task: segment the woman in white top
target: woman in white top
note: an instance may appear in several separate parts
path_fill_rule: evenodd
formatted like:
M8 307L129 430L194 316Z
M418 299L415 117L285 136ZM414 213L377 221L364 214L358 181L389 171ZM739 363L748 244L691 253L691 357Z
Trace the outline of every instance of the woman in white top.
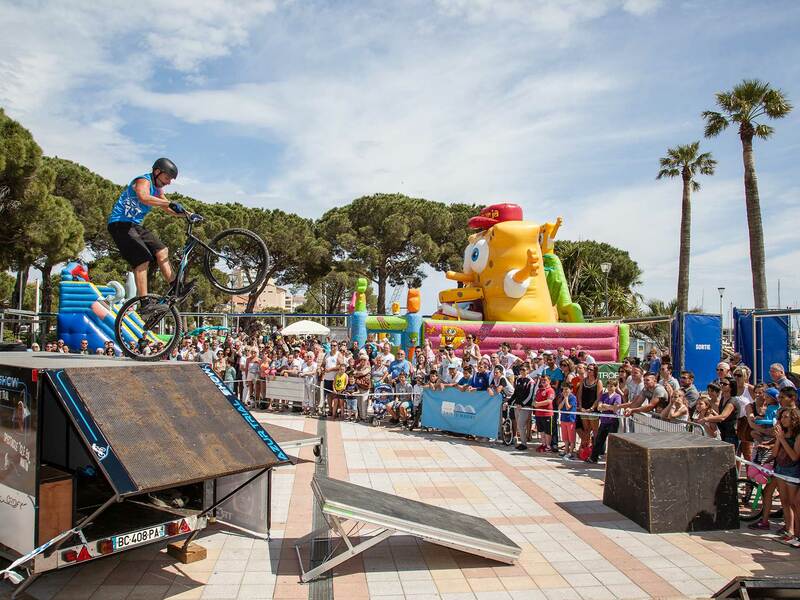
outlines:
M481 354L479 346L474 340L474 336L471 334L467 334L466 339L466 344L464 348L462 362L464 365L468 364L475 368L478 364L481 358Z
M317 382L318 366L315 361L313 353L307 352L299 374L304 380L304 397L302 406L303 414L307 415L311 413L316 404L317 392Z
M754 403L755 393L754 387L749 381L751 375L751 371L747 366L740 364L733 370L733 376L736 382L740 394L735 398L737 409L737 435L740 440L740 448L742 457L747 460L751 460L753 441L750 424L748 420L748 416L747 407Z

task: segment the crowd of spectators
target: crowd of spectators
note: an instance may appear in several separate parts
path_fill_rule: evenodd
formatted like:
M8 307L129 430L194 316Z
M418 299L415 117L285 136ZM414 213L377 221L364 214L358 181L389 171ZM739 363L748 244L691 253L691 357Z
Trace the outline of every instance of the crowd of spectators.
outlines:
M621 419L639 414L703 429L705 434L734 445L739 457L761 464L774 464L775 473L800 479L800 409L796 387L781 364L770 365L770 382L752 384L752 373L738 355L717 364L717 377L701 391L695 385L693 372L684 370L675 378L670 356L653 350L643 362L633 357L624 360L615 377L602 380L597 362L581 347L551 349L513 348L505 342L497 352L483 353L471 334L459 351L447 344L435 350L427 340L409 359L404 351L371 336L363 346L350 341L280 336L274 329L269 335L248 335L242 331L210 332L183 338L167 360L206 362L248 406L264 405L269 410L285 410L285 400L268 397L268 381L278 377L300 377L305 387L302 412L324 418L366 421L385 414L390 425L406 421L419 411L423 390L450 387L463 391L485 391L512 408L517 450L526 450L531 439L538 439L537 453L558 453L566 459L597 463L604 455L607 436L620 430ZM777 489L787 519L783 533L788 544L797 544L800 522L800 486L775 477L769 485ZM60 340L46 345L44 351L114 355L113 342L91 351L85 339L73 350ZM755 522L754 528L769 529L768 521ZM772 489L765 490L765 502L771 501Z

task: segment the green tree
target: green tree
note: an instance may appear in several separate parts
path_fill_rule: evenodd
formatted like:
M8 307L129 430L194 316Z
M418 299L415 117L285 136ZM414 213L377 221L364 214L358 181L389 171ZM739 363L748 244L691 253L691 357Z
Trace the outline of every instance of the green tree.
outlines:
M742 146L746 210L748 223L751 269L755 309L768 307L763 231L758 184L756 174L753 147L754 136L766 140L774 133L774 128L759 121L764 117L771 119L785 118L793 108L781 90L773 88L767 83L756 79L744 80L730 91L716 93L716 101L719 111L703 111L702 116L705 121L705 137L716 137L732 123L738 123L738 133Z
M32 200L37 198L36 194L27 194L41 163L42 152L30 132L17 122L6 115L0 107L0 222L3 226L0 230L0 268L5 269L17 263L17 250L24 247L26 230L24 226L26 214Z
M699 153L700 141L685 145L680 145L667 149L667 156L660 159L660 168L656 179L682 177L682 196L678 276L677 289L678 311L687 312L688 306L691 235L691 192L700 190L700 185L695 178L698 174L713 176L717 160L713 159L710 153Z
M465 216L468 210L473 214L478 211L459 204L453 212L446 204L395 194L376 194L358 198L346 206L335 208L325 213L317 224L322 235L333 243L332 253L341 270L362 274L378 286L377 313L385 314L387 285L418 287L424 277L422 267L426 262L441 270L458 265L466 242Z
M48 194L37 207L37 212L31 226L37 229L35 236L35 245L38 255L31 263L42 273L42 311L48 313L52 311L52 299L53 295L52 280L53 268L59 263L78 256L84 247L83 228L69 201L59 196ZM49 319L45 319L43 331L49 330Z
M43 157L43 165L53 170L55 177L52 193L68 200L83 228L85 244L96 256L105 256L114 245L108 232L106 223L114 202L121 192L122 187L98 175L80 164L57 157Z
M601 316L606 301L605 290L606 276L600 268L601 263L606 262L612 264L608 277L608 296L609 314L616 316L631 316L638 313L639 295L632 289L641 282L641 270L636 262L630 258L628 252L607 244L590 240L582 241L556 240L555 251L562 263L573 301L581 305L586 316Z
M349 302L356 285L357 280L362 274L340 271L332 271L307 287L305 291L305 303L297 308L296 313L325 313L329 314L341 312L343 305ZM366 292L367 308L373 314L377 307L376 298L372 286L368 286Z

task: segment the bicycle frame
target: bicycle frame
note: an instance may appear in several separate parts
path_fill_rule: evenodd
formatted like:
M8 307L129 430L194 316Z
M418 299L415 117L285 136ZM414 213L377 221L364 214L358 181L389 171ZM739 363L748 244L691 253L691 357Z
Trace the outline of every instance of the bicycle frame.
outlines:
M185 273L188 267L190 255L198 245L202 246L205 250L219 256L220 254L214 250L204 242L192 233L194 225L187 217L188 223L186 232L187 240L183 248L181 259L179 263L175 278L176 283L175 294L182 285L185 277Z

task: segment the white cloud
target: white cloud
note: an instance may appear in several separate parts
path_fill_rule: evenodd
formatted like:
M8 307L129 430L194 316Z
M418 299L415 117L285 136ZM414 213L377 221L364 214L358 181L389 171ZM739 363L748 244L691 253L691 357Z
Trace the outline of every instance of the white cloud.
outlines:
M642 15L652 11L660 4L660 0L481 0L437 0L437 3L446 14L463 17L474 23L496 20L507 22L524 23L544 31L565 31L579 23L601 17L610 12L620 8L635 15Z
M3 25L3 35L0 39L0 105L31 130L46 153L61 155L83 163L109 177L124 180L139 168L143 157L157 150L153 144L138 143L122 131L127 124L121 115L126 103L117 92L131 81L160 83L171 68L184 73L187 79L195 83L204 80L199 70L203 62L227 55L231 50L247 43L249 33L263 17L275 9L275 2L259 0L146 1L123 4L109 0L85 1L68 3L0 3L0 21Z

